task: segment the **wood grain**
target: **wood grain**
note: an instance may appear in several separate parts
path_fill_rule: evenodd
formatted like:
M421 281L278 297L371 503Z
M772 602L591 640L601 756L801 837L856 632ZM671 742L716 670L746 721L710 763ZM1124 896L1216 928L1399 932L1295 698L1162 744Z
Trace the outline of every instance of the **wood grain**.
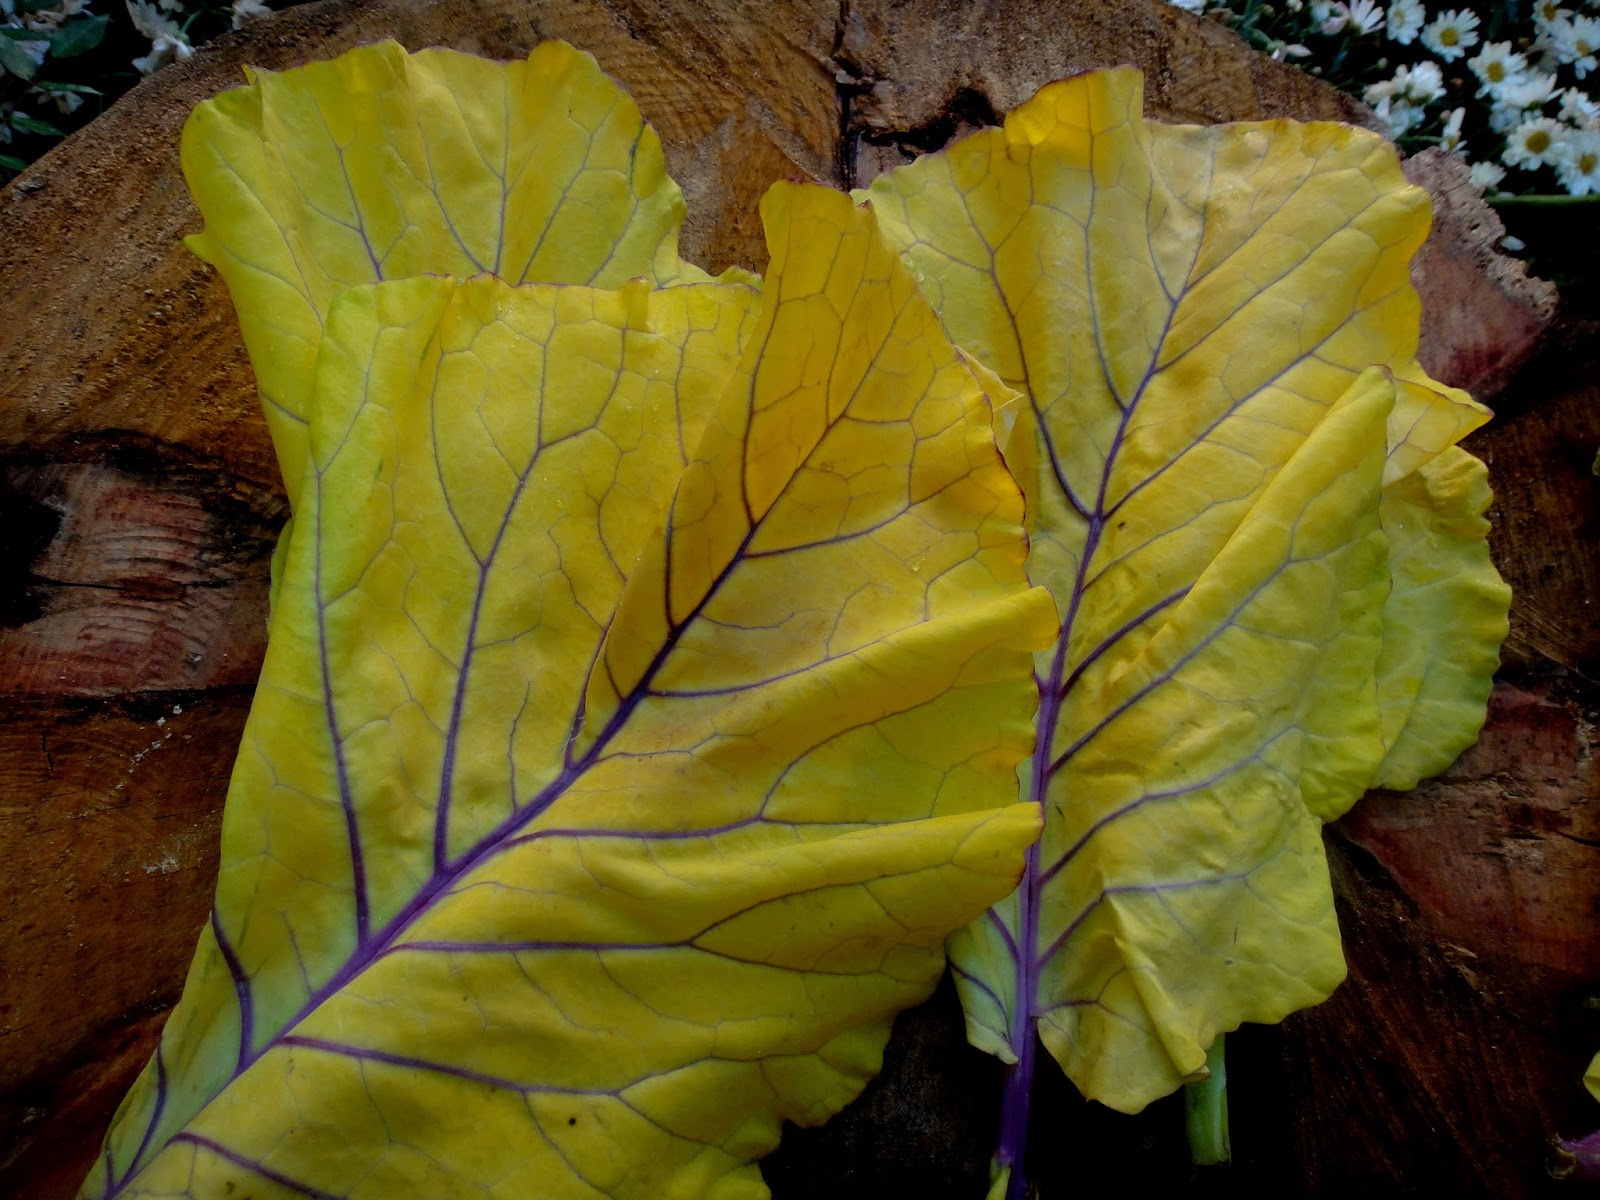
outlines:
M277 69L384 37L511 58L554 36L591 51L655 124L690 207L682 249L702 266L765 265L755 202L775 178L812 178L849 186L990 121L1048 80L1093 66L1132 61L1148 73L1150 114L1186 122L1296 117L1371 122L1361 105L1160 1L930 0L325 0L252 25L153 77L0 193L0 644L0 904L0 1195L70 1196L120 1096L151 1050L210 902L219 809L263 644L267 563L285 508L228 297L221 281L179 244L199 224L176 166L177 133L193 104L239 82L245 62ZM1597 1019L1595 733L1595 482L1588 468L1600 435L1600 397L1583 377L1594 347L1556 321L1551 293L1494 250L1498 227L1452 164L1419 158L1408 169L1436 195L1438 228L1418 267L1430 370L1498 397L1501 419L1473 439L1498 487L1494 551L1518 591L1507 668L1481 748L1414 796L1375 796L1329 836L1350 949L1351 983L1322 1008L1234 1038L1235 1168L1195 1181L1186 1163L1175 1101L1128 1120L1082 1102L1058 1076L1042 1081L1034 1145L1046 1197L1102 1185L1229 1189L1234 1196L1426 1195L1440 1181L1464 1195L1540 1196L1545 1139L1600 1122L1575 1080L1600 1035ZM913 1182L927 1197L979 1195L997 1107L998 1068L966 1047L949 990L901 1022L885 1073L856 1107L825 1130L792 1137L767 1172L779 1198L879 1196Z

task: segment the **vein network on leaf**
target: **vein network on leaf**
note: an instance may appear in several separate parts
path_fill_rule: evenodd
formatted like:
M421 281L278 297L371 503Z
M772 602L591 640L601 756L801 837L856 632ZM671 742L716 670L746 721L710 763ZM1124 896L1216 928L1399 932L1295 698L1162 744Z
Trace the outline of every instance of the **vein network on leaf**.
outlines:
M782 1121L818 1123L851 1099L876 1069L893 1014L928 995L943 965L943 938L1013 887L1040 820L1012 787L1032 737L1031 657L1055 623L1049 597L1027 586L1021 497L995 446L986 379L953 345L867 213L827 188L779 186L763 205L773 264L764 291L742 277L714 282L675 258L681 201L635 108L583 55L554 43L502 66L443 51L409 55L389 44L254 82L199 109L186 135L185 161L207 225L195 244L227 277L261 384L296 518L280 554L268 653L227 802L216 907L156 1056L123 1105L86 1196L220 1196L232 1190L318 1196L763 1196L754 1160L775 1146Z
M1428 228L1427 196L1404 179L1391 146L1350 126L1279 121L1203 128L1146 122L1139 74L1122 68L1050 83L1004 122L879 178L863 193L956 341L1026 399L1002 445L1028 499L1029 577L1055 594L1061 617L1054 646L1038 656L1039 734L1021 794L1044 805L1047 824L1018 891L950 942L972 1042L1008 1062L996 1194L1025 1196L1023 1157L1037 1038L1088 1096L1131 1112L1203 1073L1214 1040L1246 1020L1270 1022L1327 996L1345 973L1319 830L1371 786L1407 787L1443 768L1477 736L1506 623L1508 593L1487 558L1486 471L1455 443L1489 416L1465 394L1429 379L1416 362L1419 310L1408 267Z
M472 1196L764 1197L756 1163L785 1121L822 1122L875 1073L893 1014L927 996L950 954L973 1042L1009 1063L993 1195L1021 1200L1030 1099L1040 1042L1088 1096L1130 1111L1202 1074L1219 1034L1318 1002L1344 974L1319 829L1371 786L1404 787L1440 770L1476 736L1505 624L1507 593L1487 558L1484 466L1455 444L1489 414L1417 366L1418 302L1407 275L1428 211L1380 140L1345 126L1283 122L1202 128L1146 122L1137 72L1100 71L1049 85L1005 121L846 195L777 184L762 205L771 270L710 278L676 251L683 206L653 130L589 57L557 42L507 65L386 43L278 74L200 105L185 131L182 160L206 225L189 243L229 284L295 515L276 556L269 650L227 801L216 905L157 1053L121 1108L84 1196Z

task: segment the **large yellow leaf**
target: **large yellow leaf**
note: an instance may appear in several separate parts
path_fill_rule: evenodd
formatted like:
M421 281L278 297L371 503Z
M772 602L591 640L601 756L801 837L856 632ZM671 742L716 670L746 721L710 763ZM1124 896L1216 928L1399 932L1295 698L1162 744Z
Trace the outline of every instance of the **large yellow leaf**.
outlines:
M249 84L198 106L183 134L182 167L207 225L188 245L226 278L239 316L291 501L297 499L309 418L309 390L321 332L332 298L347 286L419 275L493 273L510 282L547 281L614 287L635 276L663 283L706 276L677 258L677 236L684 208L679 187L667 176L658 138L628 96L588 56L558 41L541 43L525 61L498 63L440 48L410 54L391 40L282 73L250 69Z
M1028 407L1005 447L1029 500L1030 576L1056 593L1062 619L1056 647L1040 657L1041 730L1025 792L1046 804L1047 826L1019 892L951 942L972 1041L1013 1064L999 1158L1018 1196L1035 1031L1087 1095L1132 1111L1203 1071L1209 1044L1244 1020L1272 1021L1328 995L1344 971L1318 828L1374 782L1405 783L1443 766L1477 735L1508 601L1484 549L1482 469L1453 444L1488 416L1463 393L1432 383L1416 363L1418 303L1407 268L1427 229L1427 196L1406 184L1390 146L1349 126L1279 122L1197 129L1145 122L1138 73L1117 69L1050 84L1004 123L877 180L866 194L957 342L1026 396Z
M1040 820L1013 788L1032 736L1031 658L1055 627L1049 596L1025 585L1020 497L996 452L985 394L865 212L826 189L783 186L765 204L773 266L764 300L742 284L594 289L429 277L357 287L333 297L313 377L306 472L262 679L227 803L216 909L156 1057L120 1110L87 1196L759 1197L766 1193L752 1161L775 1145L782 1120L818 1123L852 1097L876 1068L893 1013L928 994L943 964L943 938L1012 888Z

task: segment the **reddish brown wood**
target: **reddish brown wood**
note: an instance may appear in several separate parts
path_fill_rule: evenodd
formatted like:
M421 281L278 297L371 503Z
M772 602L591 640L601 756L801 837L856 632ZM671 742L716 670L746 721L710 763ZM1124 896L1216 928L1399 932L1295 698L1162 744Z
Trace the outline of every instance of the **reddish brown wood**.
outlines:
M772 179L801 176L852 184L1004 112L1046 81L1089 66L1131 61L1148 71L1151 114L1174 119L1369 118L1362 106L1157 0L1038 4L1022 0L750 0L711 5L684 0L327 0L252 26L151 79L0 195L0 609L0 905L0 1195L69 1196L121 1094L150 1051L209 903L218 810L262 647L267 559L284 507L225 288L178 244L198 223L176 168L176 134L193 103L237 82L243 62L279 68L385 36L509 58L555 35L593 52L655 123L690 206L683 251L704 266L764 265L755 202ZM1593 801L1595 492L1589 465L1600 436L1600 399L1578 375L1530 362L1552 320L1549 294L1492 249L1496 226L1450 164L1416 162L1411 173L1437 196L1439 230L1419 266L1431 369L1450 381L1503 392L1501 419L1474 439L1498 487L1495 551L1518 591L1508 665L1482 749L1413 797L1376 797L1330 836L1350 944L1352 983L1321 1009L1236 1039L1234 1195L1426 1194L1441 1179L1468 1195L1537 1195L1544 1138L1600 1119L1574 1081L1600 1035L1587 999L1600 977L1594 949ZM978 1195L996 1107L994 1065L960 1046L959 1019L948 995L906 1021L883 1080L839 1123L782 1151L771 1174L781 1197L876 1195L915 1176L931 1195ZM1052 1196L1100 1184L1189 1184L1173 1104L1131 1122L1085 1105L1054 1081L1042 1106L1040 1177Z
M1342 837L1383 866L1436 938L1466 966L1476 959L1498 968L1584 979L1600 964L1600 922L1587 919L1600 909L1600 766L1588 752L1598 730L1567 689L1542 682L1500 684L1491 701L1491 735L1466 753L1447 774L1406 794L1375 792L1339 824Z
M1558 299L1554 286L1527 275L1521 262L1497 250L1506 232L1497 214L1481 201L1479 190L1470 183L1468 165L1458 156L1432 148L1406 160L1407 178L1430 192L1434 205L1434 233L1413 261L1413 274L1424 300L1419 358L1432 375L1484 397L1499 396L1520 368L1534 356L1556 314Z
M8 598L16 608L0 635L0 675L13 693L94 696L253 685L265 645L267 560L286 509L276 490L228 479L228 468L129 433L91 433L56 444L35 444L0 459L0 479L9 500L10 520L32 524L44 545L25 565L26 577Z
M1600 560L1600 484L1593 471L1594 453L1600 445L1600 387L1593 378L1597 341L1591 332L1523 373L1497 400L1498 419L1474 436L1470 445L1489 465L1495 493L1490 543L1497 564L1514 589L1511 633L1502 656L1505 663L1531 668L1554 663L1591 683L1600 682Z
M216 687L203 691L146 692L96 700L13 695L0 714L0 795L0 909L8 915L0 942L0 1131L0 1195L70 1196L93 1158L96 1135L151 1052L206 917L217 866L219 806L249 703L249 688Z

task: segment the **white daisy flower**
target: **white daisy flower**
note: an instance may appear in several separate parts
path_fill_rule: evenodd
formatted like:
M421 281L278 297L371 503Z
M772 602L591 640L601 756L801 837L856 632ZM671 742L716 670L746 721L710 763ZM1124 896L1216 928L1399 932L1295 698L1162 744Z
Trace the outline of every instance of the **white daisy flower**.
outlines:
M1587 130L1568 135L1565 157L1556 165L1558 179L1569 194L1576 196L1600 193L1600 130Z
M1577 16L1553 25L1551 31L1554 38L1556 55L1559 61L1573 65L1577 78L1582 79L1597 66L1596 54L1600 52L1600 19L1589 16Z
M1445 90L1441 67L1432 61L1424 60L1409 68L1403 66L1397 69L1395 82L1401 93L1414 104L1423 105L1431 103L1444 95Z
M182 38L182 33L178 25L160 11L156 5L148 0L127 0L126 5L130 17L136 29L141 35L154 41L163 36Z
M1273 41L1268 44L1269 56L1276 61L1284 61L1288 59L1310 57L1311 51L1302 44L1293 44L1280 41Z
M1403 97L1385 97L1374 105L1374 113L1384 125L1391 138L1397 139L1421 123L1424 114L1421 108L1413 105Z
M1441 132L1439 144L1442 151L1465 154L1466 147L1461 135L1462 125L1465 114L1465 107L1458 107L1449 113Z
M1388 79L1366 86L1363 92L1363 98L1366 103L1375 107L1383 102L1393 100L1400 90L1395 79Z
M1505 169L1494 162L1485 160L1473 163L1470 169L1470 179L1473 184L1483 190L1495 190L1504 179L1506 174Z
M1319 25L1325 22L1332 16L1335 6L1334 0L1311 0L1309 11L1309 15L1312 21Z
M180 61L189 57L193 50L181 28L161 11L162 5L145 0L126 0L127 10L138 32L152 41L151 53L132 60L132 65L143 74L149 74L169 61Z
M1500 160L1507 165L1534 171L1542 166L1559 164L1565 158L1568 137L1572 134L1570 128L1550 118L1534 117L1523 121L1509 136Z
M1570 16L1571 10L1561 7L1560 0L1535 0L1532 9L1532 16L1537 28L1542 29Z
M1400 66L1392 78L1367 86L1363 93L1363 100L1376 107L1388 103L1392 106L1401 103L1419 109L1443 96L1445 92L1442 73L1436 63L1425 61L1410 67ZM1410 128L1414 121L1403 128Z
M232 27L237 30L249 21L271 15L272 10L259 0L233 0L231 7Z
M1331 36L1348 30L1359 36L1373 33L1384 21L1384 9L1372 0L1338 0L1332 7L1332 11L1322 24L1322 33Z
M1552 74L1529 72L1501 86L1496 98L1500 105L1515 109L1539 108L1562 94L1563 89L1558 87L1556 77Z
M1522 121L1526 115L1523 109L1513 106L1499 104L1491 108L1488 121L1489 128L1494 133L1503 135L1507 133Z
M1189 12L1198 14L1203 12L1206 4L1206 0L1168 0L1171 5L1182 9Z
M1468 60L1466 64L1481 83L1476 95L1480 97L1498 94L1499 89L1504 85L1517 79L1528 70L1528 64L1523 55L1513 52L1510 41L1486 44L1477 56Z
M1442 13L1421 31L1420 38L1423 45L1446 61L1453 61L1463 56L1467 49L1477 44L1480 38L1475 31L1479 23L1478 15L1468 10L1449 10Z
M1363 36L1373 33L1384 25L1385 9L1371 0L1353 0L1350 5L1351 21L1355 26L1358 34Z
M191 56L194 50L181 33L175 34L161 33L153 41L150 53L132 60L132 65L143 74L150 74L169 61L181 61Z
M1426 19L1425 10L1420 0L1395 0L1389 5L1386 25L1386 34L1389 39L1401 45L1409 45L1416 38Z
M1600 123L1600 104L1575 87L1563 90L1558 118L1580 128Z

